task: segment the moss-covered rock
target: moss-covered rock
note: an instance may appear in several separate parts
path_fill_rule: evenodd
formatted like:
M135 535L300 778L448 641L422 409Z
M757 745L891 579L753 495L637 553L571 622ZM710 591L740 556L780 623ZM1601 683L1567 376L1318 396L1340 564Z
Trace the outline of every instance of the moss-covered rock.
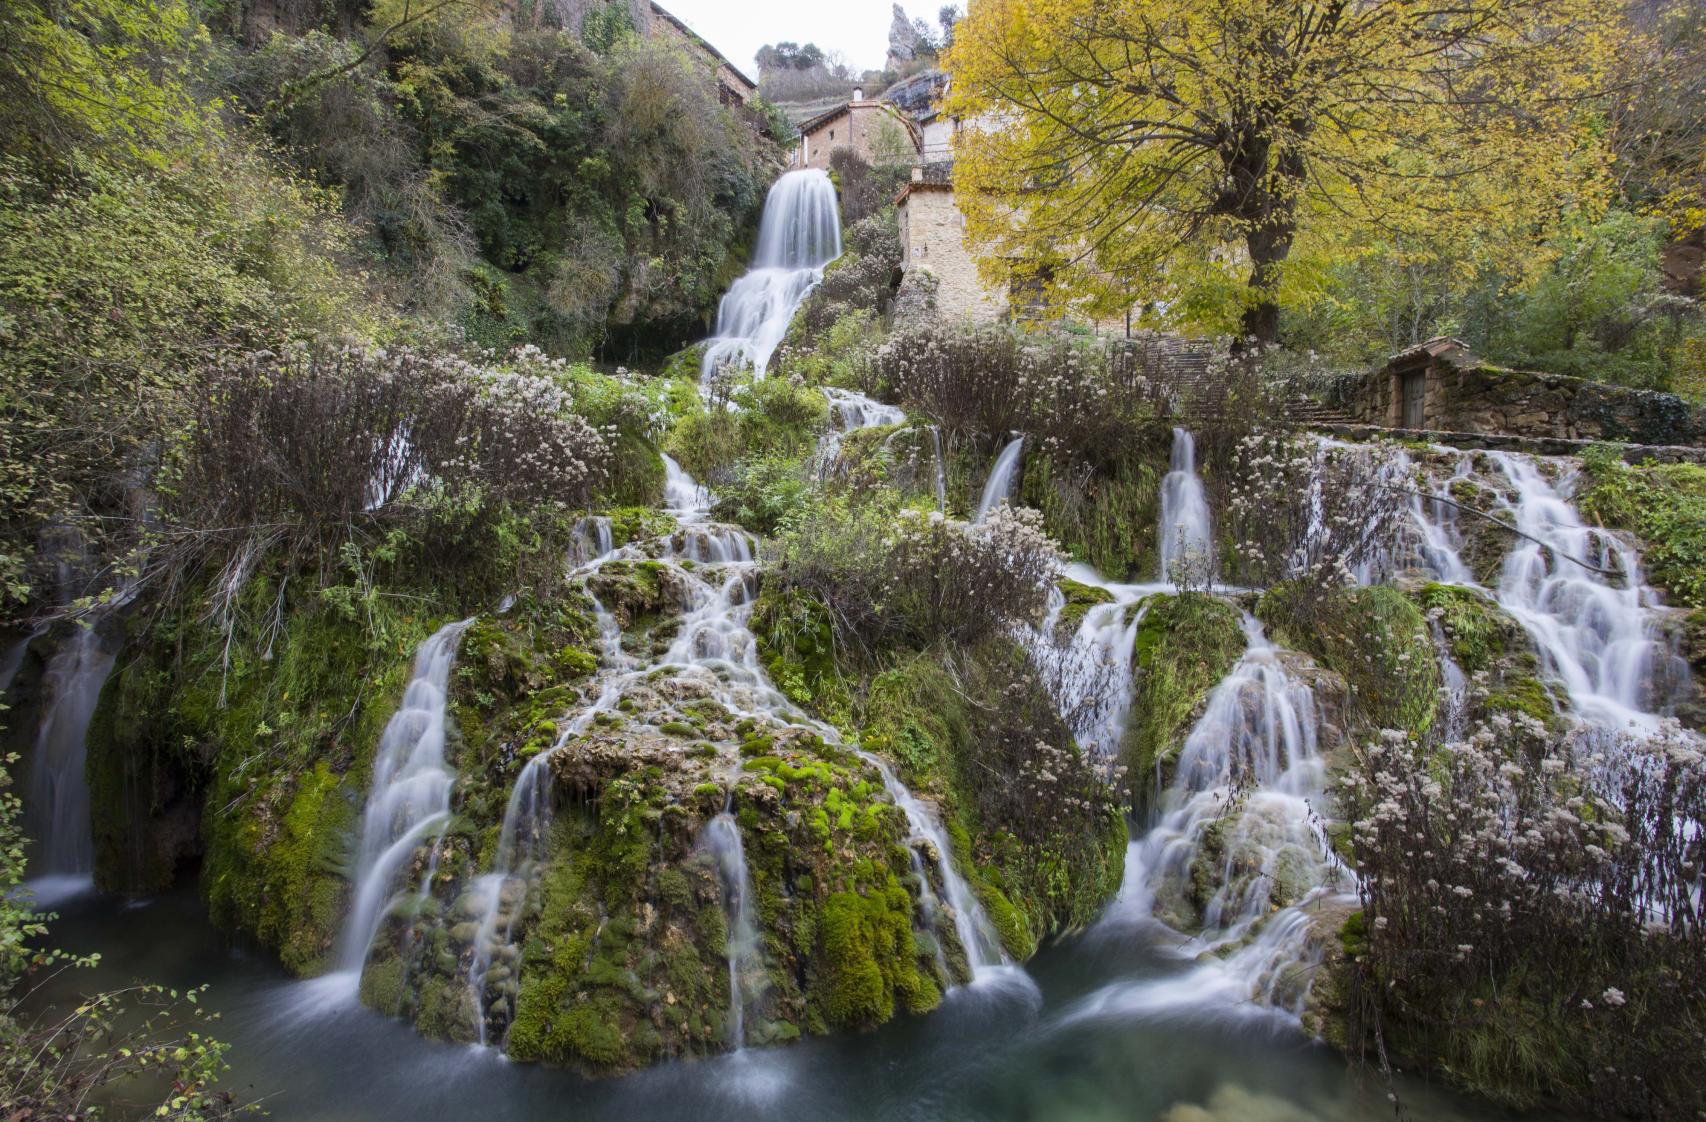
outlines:
M1343 677L1351 688L1353 704L1370 726L1405 730L1418 736L1430 729L1438 708L1441 674L1428 624L1420 609L1400 590L1385 585L1333 590L1322 596L1305 598L1300 587L1286 584L1270 589L1259 601L1257 614L1283 643L1307 653Z
M1167 786L1170 766L1208 695L1240 658L1247 645L1238 610L1225 601L1199 592L1174 596L1153 596L1142 603L1133 653L1133 695L1122 754L1135 793Z

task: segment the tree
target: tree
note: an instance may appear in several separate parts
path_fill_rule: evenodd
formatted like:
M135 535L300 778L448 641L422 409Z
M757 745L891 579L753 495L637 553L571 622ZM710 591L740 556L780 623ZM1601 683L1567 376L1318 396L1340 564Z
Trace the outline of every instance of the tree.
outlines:
M1124 314L1134 293L1171 317L1274 342L1281 302L1307 301L1326 262L1393 238L1470 239L1484 247L1532 246L1561 213L1598 210L1605 193L1604 156L1593 135L1602 120L1606 68L1624 29L1612 6L1585 0L982 0L960 24L947 64L953 78L948 112L989 124L962 132L956 152L958 197L986 271L996 276L1015 258L1046 266L1051 304L1097 315Z

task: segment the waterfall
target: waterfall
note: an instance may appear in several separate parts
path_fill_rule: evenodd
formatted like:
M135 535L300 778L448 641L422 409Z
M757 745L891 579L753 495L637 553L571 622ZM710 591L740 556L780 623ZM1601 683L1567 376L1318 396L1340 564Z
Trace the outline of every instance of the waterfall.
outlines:
M1181 955L1202 963L1182 977L1114 986L1088 1003L1095 1010L1109 1003L1137 1012L1216 1002L1240 1006L1254 1000L1299 1014L1308 987L1292 985L1308 957L1309 918L1305 909L1350 875L1324 855L1329 850L1317 808L1324 805L1324 768L1317 752L1317 714L1313 691L1290 675L1254 617L1244 616L1247 650L1233 670L1211 693L1204 714L1185 739L1150 831L1132 846L1120 896L1106 921L1123 925L1159 922L1199 929L1182 947Z
M726 810L709 821L704 831L703 845L715 862L728 923L727 958L730 989L729 1042L737 1051L745 1045L745 1006L759 995L753 986L763 987L764 969L760 948L760 938L752 907L752 888L740 832L733 815Z
M907 419L904 410L899 407L886 404L859 393L824 385L821 390L829 402L833 425L820 439L816 455L818 478L826 478L833 469L842 441L846 434L860 429L901 424Z
M825 172L814 168L787 172L772 187L766 200L756 249L748 272L734 282L719 305L715 335L709 340L702 362L701 381L708 382L721 365L751 366L758 377L763 377L772 356L785 336L793 316L811 289L822 279L825 267L842 253L838 202L833 183Z
M883 759L862 751L858 754L879 771L889 795L906 817L915 854L917 843L927 844L937 856L945 892L958 939L965 951L975 979L985 976L993 969L1012 965L983 907L958 871L947 836L933 812L912 794ZM929 895L926 910L928 915L936 903L927 875L923 878L924 890Z
M99 636L95 625L79 625L50 658L44 673L43 689L47 702L34 743L27 802L29 832L38 841L30 865L29 888L39 906L49 906L89 887L94 866L90 797L86 774L87 734L99 697L117 656Z
M1657 660L1667 657L1658 639L1654 597L1642 583L1636 552L1614 533L1587 526L1567 496L1569 476L1554 486L1529 455L1493 451L1481 453L1510 484L1512 496L1499 495L1497 515L1527 536L1516 537L1489 594L1528 633L1547 676L1564 690L1576 718L1606 732L1634 731L1650 733L1658 726L1660 704L1652 695ZM1455 525L1441 517L1450 507L1418 498L1411 507L1411 522L1421 543L1420 560L1443 581L1480 589L1457 552ZM1455 453L1451 478L1435 486L1433 495L1444 496L1452 481L1469 476L1472 459ZM1623 575L1615 580L1588 565L1602 566Z
M668 508L678 525L654 560L670 568L672 582L685 596L684 610L669 648L657 660L642 662L624 653L617 621L594 601L603 647L597 697L562 725L555 744L526 763L511 790L501 829L493 871L479 878L469 895L479 919L468 977L481 1044L488 1043L492 990L486 975L497 961L523 964L514 937L545 850L551 816L550 771L552 758L590 728L599 715L614 710L630 687L663 671L696 675L722 706L738 717L762 718L808 728L830 743L841 743L839 731L802 713L770 680L759 659L756 640L748 628L756 588L757 564L751 539L744 531L708 522L710 496L679 465L666 457ZM906 817L912 841L932 847L938 856L947 906L936 900L915 845L912 859L922 881L922 908L933 935L938 914L949 910L974 971L987 972L1008 962L986 914L956 868L943 829L880 758L860 753L882 776L886 791ZM726 905L736 900L731 931L731 985L739 984L740 1019L759 994L747 981L762 976L756 918L749 913L753 928L751 954L739 929L739 901L750 899L736 819L726 814L706 826L703 844L717 854ZM596 570L602 560L583 566L578 576Z
M609 558L615 553L612 524L609 517L593 516L579 520L574 528L571 540L569 561L572 569L579 569Z
M419 646L402 702L385 727L376 750L355 865L353 901L340 938L337 973L350 997L359 990L360 976L405 862L423 844L434 844L450 819L450 798L455 776L445 762L445 726L449 677L459 640L472 619L443 626Z
M1515 488L1515 501L1507 504L1507 514L1523 534L1505 559L1495 592L1498 603L1531 634L1545 669L1562 684L1577 715L1609 730L1635 726L1649 731L1657 725L1648 694L1657 647L1643 594L1635 552L1613 534L1585 526L1572 504L1546 480L1532 460L1503 452L1488 452ZM1625 575L1615 587L1604 575L1565 558L1604 563Z
M1010 499L1021 458L1024 440L1022 435L1010 441L998 455L982 493L974 523L981 523L985 518L999 503Z
M684 471L676 460L664 453L661 457L666 471L664 501L665 511L680 521L697 521L707 517L714 500L706 490Z
M1203 486L1196 470L1194 437L1186 429L1175 427L1170 458L1170 468L1161 485L1161 512L1158 532L1162 580L1207 579L1213 575L1211 518Z
M944 456L939 425L930 425L929 430L931 435L934 454L935 481L935 494L938 510L946 514L946 481Z

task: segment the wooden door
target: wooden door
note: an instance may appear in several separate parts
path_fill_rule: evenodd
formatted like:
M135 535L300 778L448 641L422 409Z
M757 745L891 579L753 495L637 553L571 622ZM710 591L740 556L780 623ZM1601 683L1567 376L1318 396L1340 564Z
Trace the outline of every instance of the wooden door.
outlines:
M1425 427L1425 371L1413 371L1403 374L1401 386L1402 402L1401 427L1408 429L1421 429Z

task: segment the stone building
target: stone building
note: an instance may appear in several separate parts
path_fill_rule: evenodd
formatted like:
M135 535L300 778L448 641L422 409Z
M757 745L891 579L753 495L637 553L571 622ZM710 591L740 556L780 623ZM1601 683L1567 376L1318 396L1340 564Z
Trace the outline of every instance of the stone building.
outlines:
M864 99L862 90L855 89L853 99L804 122L799 128L799 141L793 161L794 168L815 168L827 170L832 153L849 148L868 164L911 162L917 159L922 143L920 129L910 117L886 101Z
M1441 336L1401 351L1377 371L1351 379L1333 404L1351 421L1380 428L1562 440L1606 440L1655 445L1691 445L1706 441L1706 407L1695 406L1674 394L1635 389L1573 376L1503 369L1481 361L1463 341Z
M992 286L984 281L965 243L965 220L955 201L949 161L915 165L910 183L903 188L896 201L903 274L917 270L931 274L936 283L935 301L938 315L945 319L990 322L1003 318L1009 311L1006 285Z
M657 3L650 3L646 25L641 30L649 36L658 37L678 45L692 57L702 60L713 72L717 82L720 101L725 105L746 105L757 95L757 83L747 76L707 41L695 33L684 23Z

